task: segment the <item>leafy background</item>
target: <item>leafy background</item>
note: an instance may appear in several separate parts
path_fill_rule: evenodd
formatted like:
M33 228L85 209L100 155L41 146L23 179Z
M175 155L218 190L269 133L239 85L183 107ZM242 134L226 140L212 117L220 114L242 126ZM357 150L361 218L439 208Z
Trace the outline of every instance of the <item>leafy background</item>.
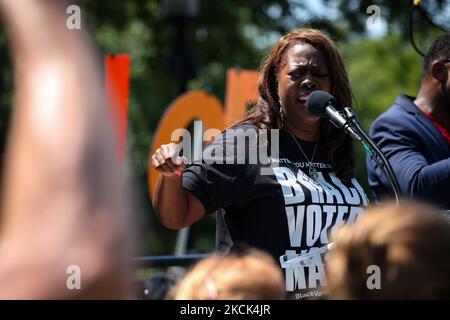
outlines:
M81 2L83 28L88 30L98 46L101 55L108 53L129 53L133 56L128 134L127 159L130 182L136 186L134 194L138 207L139 234L144 244L137 254L144 255L173 254L176 232L163 228L155 218L147 190L147 165L153 133L165 108L182 92L193 89L207 90L224 102L226 69L235 68L257 69L268 49L282 34L295 28L308 26L318 28L329 34L338 44L344 56L350 77L357 113L365 128L369 129L373 120L391 105L399 93L415 95L419 87L422 70L422 61L409 42L408 20L412 1L323 0L319 1L243 0L199 0L199 15L186 18L168 15L165 9L166 1L148 0L110 1L102 0L87 0ZM10 115L13 90L13 82L4 31L0 29L0 151L3 155ZM196 253L212 252L214 245L215 215L210 215L190 229L189 252ZM450 0L422 1L421 8L437 23L449 29ZM416 13L414 17L414 36L422 51L426 51L431 42L440 32ZM367 28L366 22L371 13L366 9L373 4L380 6L382 22L375 30ZM357 146L357 177L367 187L363 149Z

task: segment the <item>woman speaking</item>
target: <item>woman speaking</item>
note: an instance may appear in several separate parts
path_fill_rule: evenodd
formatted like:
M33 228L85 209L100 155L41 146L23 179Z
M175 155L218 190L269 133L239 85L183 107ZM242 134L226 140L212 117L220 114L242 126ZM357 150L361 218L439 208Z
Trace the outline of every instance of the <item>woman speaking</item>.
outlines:
M263 63L259 83L259 101L241 121L225 131L203 149L203 163L186 164L176 155L177 145L173 143L161 146L152 157L152 164L161 173L153 197L153 204L157 215L163 225L174 230L191 225L209 213L218 211L218 251L226 252L240 242L269 252L280 264L285 274L286 290L297 299L322 296L326 278L321 255L329 242L329 235L340 225L353 222L368 203L365 193L354 177L354 156L352 140L342 130L307 112L306 103L309 95L315 90L323 90L333 95L341 106L351 107L351 92L347 75L341 55L332 40L320 31L312 29L298 29L281 37ZM258 150L267 143L272 147L266 161L254 161L254 152L250 150L256 145ZM262 130L272 133L268 139L260 139ZM236 141L245 141L244 149L239 145ZM299 255L310 258L298 259Z

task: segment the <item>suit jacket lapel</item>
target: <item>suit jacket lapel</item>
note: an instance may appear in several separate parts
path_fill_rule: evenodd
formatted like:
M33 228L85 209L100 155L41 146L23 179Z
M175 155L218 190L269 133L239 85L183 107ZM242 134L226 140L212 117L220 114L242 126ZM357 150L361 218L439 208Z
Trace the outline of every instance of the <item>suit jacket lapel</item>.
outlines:
M424 126L430 134L432 134L441 147L440 149L435 151L438 153L445 153L447 157L450 156L450 148L448 143L446 139L442 135L438 129L431 120L427 118L413 102L413 98L405 95L401 95L396 102L399 106L409 113L413 114L420 124Z
M443 146L441 150L449 150L449 144L447 141L438 129L433 123L430 119L429 119L419 110L418 110L415 115L419 122L423 124L435 138L439 141L439 145Z

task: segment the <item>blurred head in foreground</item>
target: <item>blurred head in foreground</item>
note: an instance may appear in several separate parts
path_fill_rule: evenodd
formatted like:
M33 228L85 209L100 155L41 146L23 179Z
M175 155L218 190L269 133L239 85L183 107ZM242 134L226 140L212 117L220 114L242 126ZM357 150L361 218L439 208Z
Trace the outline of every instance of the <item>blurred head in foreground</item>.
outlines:
M229 256L213 256L199 262L186 276L177 287L173 295L174 299L179 300L239 300L284 299L285 295L284 280L280 269L276 264L272 257L261 251L251 248L248 252L242 255L233 254Z
M330 251L327 266L327 274L330 298L335 299L446 299L450 298L450 226L448 218L439 213L433 212L433 208L421 203L413 202L404 202L397 207L393 204L387 204L371 209L352 225L345 226L338 230L334 239L335 247Z

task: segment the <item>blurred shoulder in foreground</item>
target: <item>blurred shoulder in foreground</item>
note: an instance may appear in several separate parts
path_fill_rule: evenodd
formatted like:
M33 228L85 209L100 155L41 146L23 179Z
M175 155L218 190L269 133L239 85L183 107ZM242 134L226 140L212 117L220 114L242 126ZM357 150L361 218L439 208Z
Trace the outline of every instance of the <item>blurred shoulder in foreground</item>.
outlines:
M352 225L342 227L336 234L334 248L330 251L327 265L328 281L330 298L339 299L450 299L450 225L448 217L425 204L414 202L403 202L397 207L393 204L385 204L369 210L364 214Z
M9 40L9 46L14 66L15 84L15 100L4 170L2 202L0 269L0 299L126 298L128 290L128 276L129 204L123 188L112 134L103 98L104 93L100 71L87 36L81 30L67 30L65 10L70 3L55 0L43 1L26 0L22 1L0 0L0 9ZM72 278L79 275L78 281Z

